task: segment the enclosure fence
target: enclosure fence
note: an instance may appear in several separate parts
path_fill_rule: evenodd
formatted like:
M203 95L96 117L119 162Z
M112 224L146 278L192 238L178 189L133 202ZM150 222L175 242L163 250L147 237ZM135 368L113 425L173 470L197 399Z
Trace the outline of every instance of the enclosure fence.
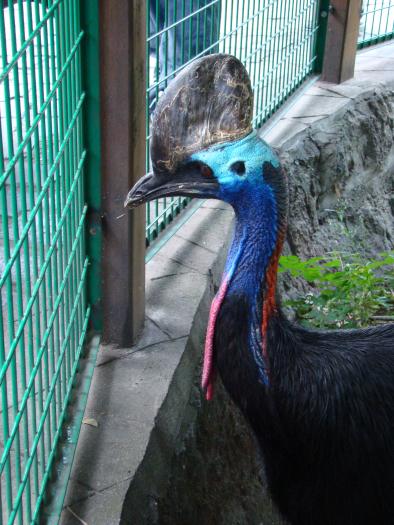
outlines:
M394 0L362 0L362 6L358 47L360 48L394 38Z
M99 66L94 61L98 51L98 15L100 3L96 0L4 0L0 5L0 290L0 448L0 525L43 522L43 504L48 508L49 481L59 477L66 460L65 447L77 440L78 426L69 423L70 401L82 359L89 321L100 326L100 228L101 224ZM148 0L146 23L147 36L146 55L147 76L146 95L146 170L150 171L149 150L151 115L164 88L184 66L204 54L221 52L235 55L243 61L250 75L254 92L253 126L259 127L270 118L294 91L322 68L325 34L329 12L328 0L165 0ZM394 38L394 0L363 0L358 46L362 47ZM189 202L179 197L160 199L148 205L146 215L146 242L149 246ZM82 414L88 387L78 397ZM62 496L57 496L59 511L66 486L65 480ZM181 220L186 220L193 205L189 205ZM94 38L87 37L95 23Z
M0 309L1 459L1 500L0 523L37 523L46 484L51 475L71 391L85 337L89 315L85 290L88 262L85 252L85 221L87 209L85 204L83 172L86 155L83 144L81 115L85 97L81 83L81 33L79 0L43 0L1 3L0 16L1 73L0 78L0 202L1 222L0 245Z

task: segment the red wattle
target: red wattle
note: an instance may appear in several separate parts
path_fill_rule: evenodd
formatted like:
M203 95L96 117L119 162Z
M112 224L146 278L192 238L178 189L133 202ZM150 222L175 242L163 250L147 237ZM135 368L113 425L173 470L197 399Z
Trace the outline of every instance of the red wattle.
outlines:
M206 399L209 400L213 398L213 384L214 380L213 373L213 347L215 328L216 320L228 288L230 280L226 277L224 277L218 291L213 300L211 305L207 329L205 344L202 378L202 387L206 392Z

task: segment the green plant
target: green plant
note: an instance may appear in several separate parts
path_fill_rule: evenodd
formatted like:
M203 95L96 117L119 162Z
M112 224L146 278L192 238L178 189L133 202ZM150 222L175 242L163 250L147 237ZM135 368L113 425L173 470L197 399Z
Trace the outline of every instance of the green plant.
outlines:
M303 261L297 256L281 256L279 272L289 272L293 277L302 278L312 285L312 291L297 299L285 301L285 305L291 307L295 310L297 318L305 325L329 328L346 327L364 327L379 321L394 321L394 251L380 254L376 259L370 260L359 254L348 254L337 252L331 253L324 257L316 257Z

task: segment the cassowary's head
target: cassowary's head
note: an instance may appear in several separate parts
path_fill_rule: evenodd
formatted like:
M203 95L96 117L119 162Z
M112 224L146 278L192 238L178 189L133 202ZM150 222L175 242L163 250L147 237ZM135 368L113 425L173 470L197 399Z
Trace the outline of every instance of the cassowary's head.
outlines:
M159 100L152 122L151 155L153 171L141 179L130 191L125 202L126 207L134 207L155 198L173 195L220 199L229 203L239 210L249 208L258 198L258 205L262 206L266 202L278 227L285 222L286 206L286 187L278 159L272 150L252 129L253 93L248 75L242 63L233 56L221 54L207 56L193 62L178 75Z

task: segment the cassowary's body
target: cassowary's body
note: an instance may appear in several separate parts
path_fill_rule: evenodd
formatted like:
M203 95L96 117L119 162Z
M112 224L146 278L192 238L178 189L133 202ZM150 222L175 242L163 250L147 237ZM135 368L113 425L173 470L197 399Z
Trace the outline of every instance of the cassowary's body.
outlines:
M219 372L226 389L249 421L258 440L265 462L269 488L278 507L293 525L389 525L394 523L394 324L362 330L310 331L289 322L275 304L270 311L263 307L270 293L274 296L277 259L272 254L268 259L266 253L270 242L273 218L281 214L269 211L264 192L254 191L248 200L250 206L245 208L242 200L234 203L236 222L234 237L224 272L224 281L231 277L215 323L213 355L215 367ZM285 194L282 171L265 164L263 170L275 188ZM268 253L275 253L275 248L271 246Z
M132 207L159 196L184 195L221 199L233 205L236 217L236 226L221 285L212 304L207 333L202 383L208 399L212 396L215 369L219 372L226 388L253 428L265 461L269 489L279 509L292 525L394 525L394 324L366 330L310 331L292 324L285 319L276 303L276 276L278 261L286 231L287 205L287 184L277 156L251 129L252 93L247 73L239 60L227 55L211 55L194 62L177 77L159 101L153 123L151 150L153 172L144 177L129 193L127 204Z
M270 386L269 390L259 381L258 372L248 346L247 328L249 324L247 298L241 295L225 298L218 317L215 341L215 361L224 385L253 428L264 458L268 483L273 499L285 517L294 525L391 525L394 521L394 353L393 349L394 325L361 330L314 332L292 325L279 312L271 318L268 327L268 347L270 351Z

